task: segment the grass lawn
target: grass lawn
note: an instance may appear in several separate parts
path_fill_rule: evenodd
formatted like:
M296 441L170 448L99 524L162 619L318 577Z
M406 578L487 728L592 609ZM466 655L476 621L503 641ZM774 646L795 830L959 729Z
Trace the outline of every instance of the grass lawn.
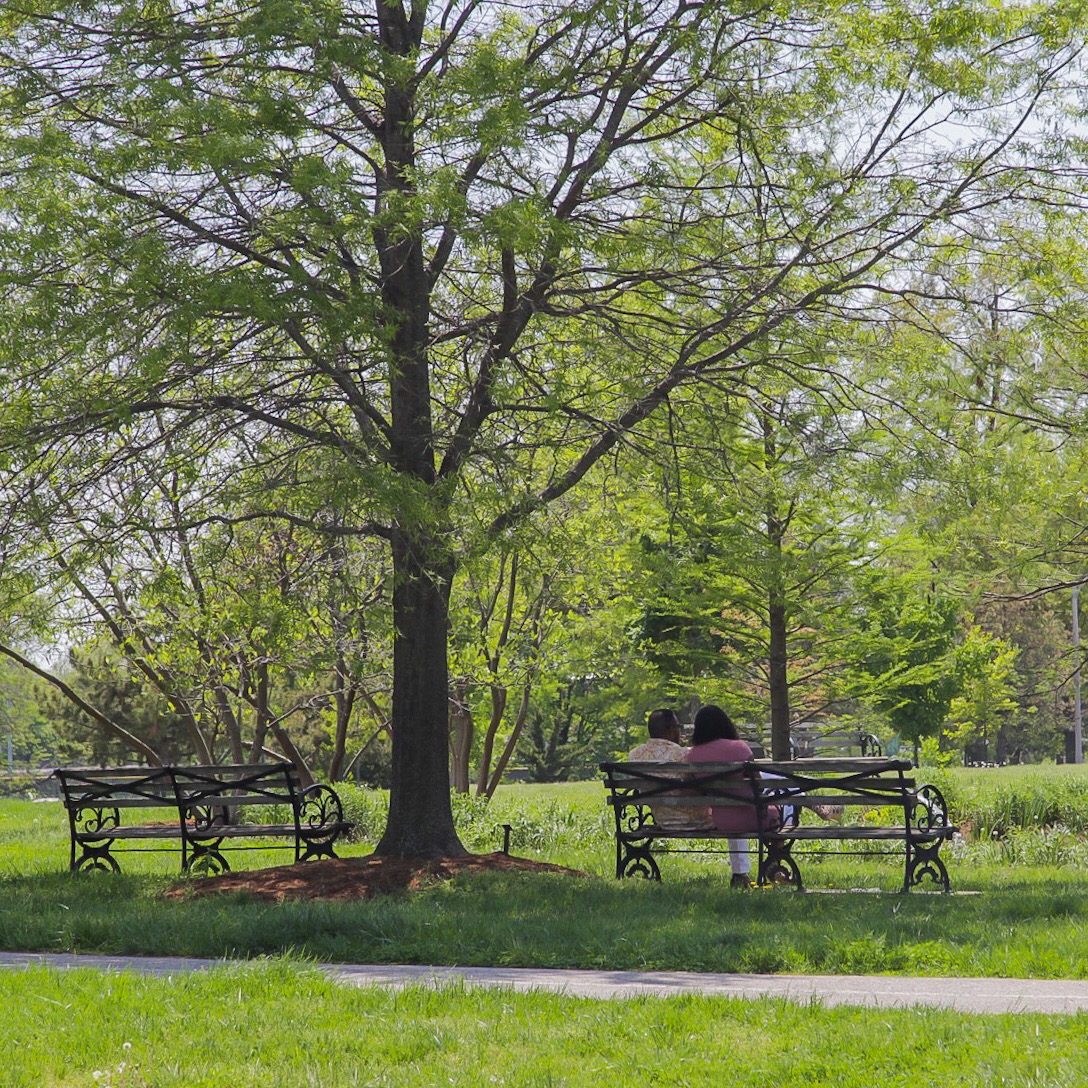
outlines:
M806 864L807 883L827 893L799 894L784 888L735 893L727 888L728 867L723 857L665 859L663 883L614 879L612 843L600 784L592 782L558 787L508 786L492 811L477 807L462 810L465 839L476 849L493 850L501 838L497 826L507 819L515 823L514 852L583 869L588 878L535 874L489 874L457 880L416 894L349 903L295 902L272 905L234 897L165 902L159 894L177 879L177 853L129 854L123 875L67 873L67 825L58 804L0 802L0 949L248 957L294 953L328 961L811 973L873 973L1088 978L1088 864L1012 864L987 848L980 856L948 857L955 894L894 894L901 880L901 862L835 857ZM236 866L283 864L290 855L262 850L231 857ZM1069 833L1074 848L1083 849L1082 834ZM371 847L355 843L345 852L366 853ZM1044 842L1040 859L1054 861Z
M577 1088L613 1083L690 1086L770 1083L785 1088L925 1088L929 1086L1069 1088L1088 1084L1084 1044L1088 1016L1054 1017L1032 1015L972 1016L937 1010L862 1010L697 997L596 1001L541 994L415 988L402 992L336 986L303 965L279 960L159 980L130 975L34 970L0 973L0 999L6 1008L0 1046L6 1088L222 1088L235 1085L336 1088L352 1086L504 1085Z
M0 972L2 1084L16 1088L223 1088L228 1085L453 1085L586 1086L610 1081L683 1085L763 1083L836 1088L946 1085L1088 1086L1087 1016L973 1016L936 1010L867 1010L691 997L603 1002L548 995L446 989L356 990L332 983L306 965L308 960L760 971L1088 977L1088 874L1082 830L1015 832L948 860L956 895L898 894L899 864L832 857L805 870L813 895L781 890L731 892L723 858L666 859L663 884L614 880L611 838L598 783L559 787L509 787L491 811L458 802L464 838L476 850L496 849L502 821L515 827L514 852L583 869L587 878L537 874L487 874L372 902L266 904L235 897L167 902L159 894L177 879L177 856L154 853L127 856L124 875L69 876L64 814L57 805L0 801L0 948L11 950L82 951L238 957L256 962L167 979L42 969ZM288 855L260 850L231 858L236 867L281 864ZM1081 779L1055 774L1074 825ZM987 782L953 776L944 785L968 798L987 793ZM1041 780L1013 774L1008 789L1035 798ZM993 805L1003 820L1026 805Z

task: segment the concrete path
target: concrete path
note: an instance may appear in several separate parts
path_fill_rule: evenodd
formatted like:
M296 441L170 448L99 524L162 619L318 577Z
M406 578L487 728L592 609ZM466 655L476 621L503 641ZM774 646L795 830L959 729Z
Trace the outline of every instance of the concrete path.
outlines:
M319 967L338 982L357 986L454 985L501 987L522 991L549 991L590 998L662 997L695 994L751 999L767 997L834 1005L844 1004L871 1007L936 1006L974 1013L1074 1013L1088 1010L1088 981L867 976L814 976L570 970L392 965L382 966L327 964ZM88 967L114 971L131 970L161 976L222 966L225 961L174 957L145 957L27 953L0 953L0 968L15 969L42 965L60 968Z

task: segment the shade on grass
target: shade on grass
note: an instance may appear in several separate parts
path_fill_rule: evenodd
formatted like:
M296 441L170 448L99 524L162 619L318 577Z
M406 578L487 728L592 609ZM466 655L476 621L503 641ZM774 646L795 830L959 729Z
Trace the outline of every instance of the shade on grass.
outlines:
M664 861L664 883L614 880L611 835L587 823L573 836L555 815L556 791L588 813L603 810L603 791L596 782L569 787L522 789L506 801L539 818L536 829L552 846L537 857L597 873L595 880L537 875L467 878L414 895L356 903L298 902L272 906L234 898L165 903L159 894L177 878L177 855L148 853L125 858L126 874L70 876L67 872L67 826L59 806L0 802L0 949L249 957L291 951L330 961L808 973L884 973L1069 978L1088 978L1088 868L1076 864L964 863L949 859L956 895L897 895L902 864L851 858L826 859L805 869L808 884L833 893L799 895L785 888L749 894L730 892L724 858ZM255 866L282 864L282 853L241 854L238 863ZM849 891L856 887L884 890L881 894Z
M532 874L469 877L416 894L349 903L302 902L267 904L230 897L165 902L159 894L173 878L151 875L87 878L58 873L0 876L0 947L9 950L74 951L242 958L291 951L328 961L811 973L877 973L1069 978L1088 978L1088 879L1051 871L993 877L985 893L949 896L856 893L798 894L791 891L730 892L718 871L691 874L664 884Z

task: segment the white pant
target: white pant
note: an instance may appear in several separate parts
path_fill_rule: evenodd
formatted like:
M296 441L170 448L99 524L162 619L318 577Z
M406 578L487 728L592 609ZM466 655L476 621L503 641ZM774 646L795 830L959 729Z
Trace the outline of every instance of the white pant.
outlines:
M733 874L747 875L751 869L751 863L749 849L749 840L740 838L728 838L730 864Z

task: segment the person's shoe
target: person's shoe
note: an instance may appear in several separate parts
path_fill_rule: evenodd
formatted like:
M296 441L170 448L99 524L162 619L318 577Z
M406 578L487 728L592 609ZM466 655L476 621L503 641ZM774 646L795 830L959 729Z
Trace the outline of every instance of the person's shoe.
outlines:
M739 888L747 890L753 886L748 874L738 873L734 873L731 878L730 885L731 888Z

